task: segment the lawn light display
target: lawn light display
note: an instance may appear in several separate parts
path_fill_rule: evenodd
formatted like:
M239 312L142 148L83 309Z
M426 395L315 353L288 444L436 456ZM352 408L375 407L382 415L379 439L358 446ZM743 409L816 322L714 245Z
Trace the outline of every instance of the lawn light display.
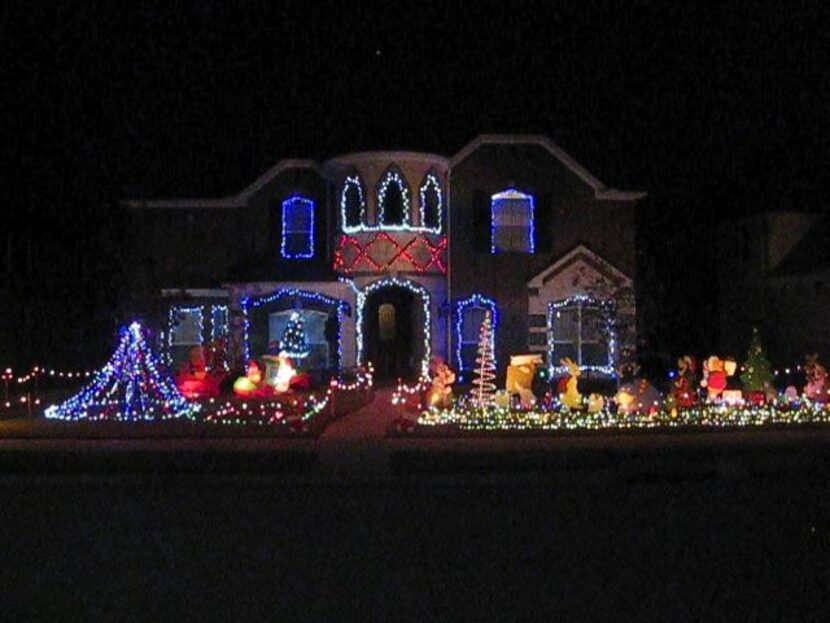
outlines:
M119 344L111 358L103 368L98 371L93 380L78 393L59 405L51 406L44 411L47 418L69 420L160 420L192 416L199 410L198 405L190 402L181 394L170 377L160 369L159 363L146 342L141 325L134 323L122 329Z

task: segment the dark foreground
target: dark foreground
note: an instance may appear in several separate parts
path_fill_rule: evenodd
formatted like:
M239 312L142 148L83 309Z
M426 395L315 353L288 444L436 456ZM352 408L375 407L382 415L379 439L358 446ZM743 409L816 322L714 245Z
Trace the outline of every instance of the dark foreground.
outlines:
M402 454L389 477L378 479L305 477L316 470L307 458L245 473L238 458L204 476L168 463L162 470L86 469L70 473L10 468L0 478L0 606L3 620L46 620L507 621L827 621L830 607L830 459L825 444L750 452L733 461L721 452L690 451L677 461L666 455L599 454L606 459L490 464L478 457L424 463Z

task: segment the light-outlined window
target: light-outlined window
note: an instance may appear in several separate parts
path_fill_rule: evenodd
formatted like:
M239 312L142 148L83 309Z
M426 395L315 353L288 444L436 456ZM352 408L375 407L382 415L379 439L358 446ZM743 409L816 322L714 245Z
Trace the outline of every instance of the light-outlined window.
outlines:
M579 296L549 304L549 340L550 362L555 369L563 358L569 358L584 369L612 374L614 369L615 334L611 320L612 308L609 304L584 296Z
M455 309L455 324L456 362L460 373L469 372L475 368L475 360L478 350L481 329L486 313L490 311L492 324L491 339L491 350L495 353L495 338L498 322L498 315L495 301L485 296L475 294L457 302Z
M306 197L295 195L282 202L282 219L281 252L282 257L288 259L305 259L313 257L314 253L314 202Z
M343 231L348 232L357 231L365 226L365 197L361 180L357 175L347 177L344 181L341 196L341 220Z
M210 332L210 337L212 342L227 336L229 332L229 310L227 305L212 305L210 308L211 319Z
M378 222L381 228L403 228L410 225L411 211L408 186L402 175L394 169L390 169L385 173L378 186L377 199L379 214Z
M491 253L534 253L535 247L534 200L533 196L511 188L491 196Z
M170 325L169 329L170 333L169 342L170 346L197 346L203 344L203 312L201 307L176 307L171 309L170 316Z
M442 194L440 184L435 173L431 172L426 175L419 189L420 209L420 224L421 228L434 233L440 233L441 229L442 211Z

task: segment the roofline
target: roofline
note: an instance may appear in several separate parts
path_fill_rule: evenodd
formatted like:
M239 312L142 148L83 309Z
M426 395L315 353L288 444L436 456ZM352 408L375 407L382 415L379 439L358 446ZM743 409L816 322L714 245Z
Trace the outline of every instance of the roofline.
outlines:
M633 283L633 279L609 261L585 245L580 243L565 253L553 262L527 280L527 285L539 280L543 281L546 277L568 263L579 254L584 254L595 259L600 264L616 277L622 281L628 283Z
M635 201L646 197L647 193L640 191L623 191L613 188L609 188L595 177L566 152L544 135L522 134L481 134L476 137L450 159L450 169L457 166L483 145L537 145L545 149L557 158L568 168L594 190L595 198L601 200Z
M273 179L284 171L294 169L311 169L322 175L322 170L316 161L305 159L283 159L270 169L261 175L252 183L236 195L223 198L196 198L145 200L127 199L120 202L122 206L133 209L156 208L165 208L169 209L182 208L207 208L211 209L224 208L237 208L246 206L251 196L260 190Z

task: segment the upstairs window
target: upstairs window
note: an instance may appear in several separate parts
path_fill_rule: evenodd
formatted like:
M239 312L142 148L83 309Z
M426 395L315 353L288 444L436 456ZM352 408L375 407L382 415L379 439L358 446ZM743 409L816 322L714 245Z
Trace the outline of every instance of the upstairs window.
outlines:
M305 259L313 257L314 253L314 201L301 196L293 196L282 202L282 221L281 254L284 259Z
M534 253L534 201L533 196L511 188L503 192L491 196L491 253Z
M341 217L343 229L346 232L358 230L364 224L365 204L363 189L360 179L356 176L350 176L345 180L341 196Z
M394 170L390 170L385 174L378 188L379 223L383 227L403 227L410 216L410 203L406 184L402 176Z
M421 227L435 233L439 233L441 228L442 195L440 185L436 176L434 173L429 173L420 188L420 207Z

